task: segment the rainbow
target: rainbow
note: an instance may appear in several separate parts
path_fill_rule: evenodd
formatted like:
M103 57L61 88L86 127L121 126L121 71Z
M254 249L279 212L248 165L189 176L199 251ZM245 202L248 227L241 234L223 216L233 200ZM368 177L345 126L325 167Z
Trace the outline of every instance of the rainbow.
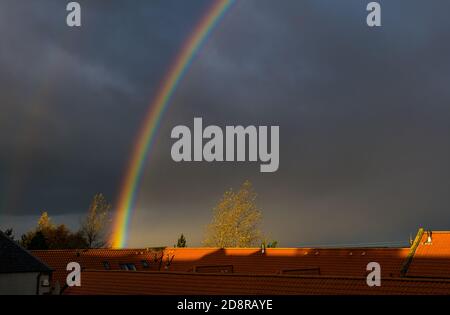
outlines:
M141 181L143 170L153 144L162 118L178 85L183 78L197 53L216 26L234 2L234 0L215 0L189 37L185 42L183 46L163 80L161 86L152 102L146 115L132 152L120 190L114 217L112 234L110 240L110 242L113 248L124 248L127 242L128 230L130 220L135 204L139 185Z

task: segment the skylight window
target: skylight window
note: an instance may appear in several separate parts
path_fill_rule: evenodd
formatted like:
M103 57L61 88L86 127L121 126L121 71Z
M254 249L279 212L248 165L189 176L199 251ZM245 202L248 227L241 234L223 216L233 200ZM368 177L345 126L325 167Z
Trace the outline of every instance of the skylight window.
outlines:
M138 269L136 268L135 264L129 263L130 264L126 264L128 268L128 270L135 271Z
M119 265L121 270L128 270L128 266L125 264L121 264Z
M108 261L104 261L103 264L105 270L110 270L111 269L110 265Z
M135 265L136 264L130 263L124 263L119 265L121 270L134 271L138 270L137 269Z

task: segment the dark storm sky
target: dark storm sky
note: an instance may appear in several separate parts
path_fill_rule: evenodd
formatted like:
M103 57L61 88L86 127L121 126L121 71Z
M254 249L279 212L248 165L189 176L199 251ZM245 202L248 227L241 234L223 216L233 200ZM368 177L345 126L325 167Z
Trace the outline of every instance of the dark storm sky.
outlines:
M375 30L366 26L366 0L333 1L317 0L245 0L237 3L214 32L195 60L176 93L162 124L153 152L147 165L131 227L130 246L172 245L183 231L190 245L199 245L212 208L227 188L236 187L249 178L258 192L267 236L278 240L282 246L403 241L420 226L433 229L450 229L450 142L450 88L450 42L450 3L445 0L419 1L406 0L382 1L382 27ZM135 137L148 106L171 62L210 2L205 0L80 1L83 11L83 26L75 31L65 25L65 1L0 0L0 228L13 227L20 233L33 226L43 208L58 222L76 227L93 194L103 192L111 201L115 201ZM170 156L170 130L178 124L191 125L194 117L203 117L204 124L229 125L280 125L280 167L277 173L259 173L259 164L233 163L174 163Z

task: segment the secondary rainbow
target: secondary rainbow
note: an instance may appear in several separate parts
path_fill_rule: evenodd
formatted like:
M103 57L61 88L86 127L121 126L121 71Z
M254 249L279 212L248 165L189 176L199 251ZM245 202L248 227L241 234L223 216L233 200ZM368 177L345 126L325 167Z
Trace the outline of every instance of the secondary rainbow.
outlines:
M161 86L152 102L146 115L142 126L134 146L120 190L116 208L113 228L110 241L113 248L121 248L125 247L127 242L129 222L136 202L136 197L141 179L145 163L150 153L162 117L167 108L174 93L180 81L181 81L197 53L215 27L234 2L234 0L215 0L182 47L163 80Z

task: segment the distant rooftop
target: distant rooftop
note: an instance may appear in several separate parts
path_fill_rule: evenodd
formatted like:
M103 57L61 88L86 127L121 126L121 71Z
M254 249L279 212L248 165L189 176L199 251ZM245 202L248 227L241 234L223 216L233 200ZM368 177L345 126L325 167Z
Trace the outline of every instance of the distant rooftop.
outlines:
M82 268L83 288L67 288L64 294L450 294L450 231L426 231L420 228L412 245L401 247L355 247L351 247L263 248L144 248L122 249L56 250L31 251L34 255L44 261L55 270L53 280L63 284L67 273L66 264L73 261L79 262ZM382 288L371 288L366 285L367 267L369 262L378 262L381 266Z

